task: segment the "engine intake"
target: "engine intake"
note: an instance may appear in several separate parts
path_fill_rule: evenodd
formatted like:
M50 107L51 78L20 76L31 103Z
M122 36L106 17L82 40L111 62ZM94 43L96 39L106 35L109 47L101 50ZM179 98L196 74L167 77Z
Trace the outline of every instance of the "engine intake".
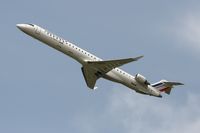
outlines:
M150 84L145 77L139 74L136 74L135 79L136 81L143 85L150 85Z

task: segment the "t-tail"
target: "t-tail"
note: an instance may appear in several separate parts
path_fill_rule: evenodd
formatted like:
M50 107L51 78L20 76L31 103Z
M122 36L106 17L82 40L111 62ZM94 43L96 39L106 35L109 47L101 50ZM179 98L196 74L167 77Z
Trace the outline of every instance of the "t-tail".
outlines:
M158 82L151 85L151 86L155 88L161 92L166 92L164 93L170 94L173 87L179 85L185 85L183 83L177 82L171 82L164 80L162 80Z

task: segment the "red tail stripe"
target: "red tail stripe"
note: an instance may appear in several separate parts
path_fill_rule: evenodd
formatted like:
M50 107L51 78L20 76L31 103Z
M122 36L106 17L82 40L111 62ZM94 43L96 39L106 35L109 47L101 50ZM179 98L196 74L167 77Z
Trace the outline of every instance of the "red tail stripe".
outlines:
M164 88L159 91L164 92L167 90L171 88L169 87L165 87L167 88Z

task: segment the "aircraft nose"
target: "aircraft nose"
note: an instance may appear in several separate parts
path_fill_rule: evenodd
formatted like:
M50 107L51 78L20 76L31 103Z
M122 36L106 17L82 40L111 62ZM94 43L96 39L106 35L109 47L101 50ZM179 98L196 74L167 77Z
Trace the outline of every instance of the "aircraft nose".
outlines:
M24 24L18 24L16 25L18 29L19 28L21 30L22 30L26 27L25 26Z
M23 25L21 24L16 24L16 27L19 28Z

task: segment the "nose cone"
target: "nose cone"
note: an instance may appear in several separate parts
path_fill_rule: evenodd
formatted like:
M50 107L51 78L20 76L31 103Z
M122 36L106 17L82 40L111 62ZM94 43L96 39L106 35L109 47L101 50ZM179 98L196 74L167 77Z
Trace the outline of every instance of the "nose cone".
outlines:
M19 28L20 28L20 25L22 24L16 24L16 27Z
M16 27L23 31L25 28L25 24L19 24L15 25L18 26Z

